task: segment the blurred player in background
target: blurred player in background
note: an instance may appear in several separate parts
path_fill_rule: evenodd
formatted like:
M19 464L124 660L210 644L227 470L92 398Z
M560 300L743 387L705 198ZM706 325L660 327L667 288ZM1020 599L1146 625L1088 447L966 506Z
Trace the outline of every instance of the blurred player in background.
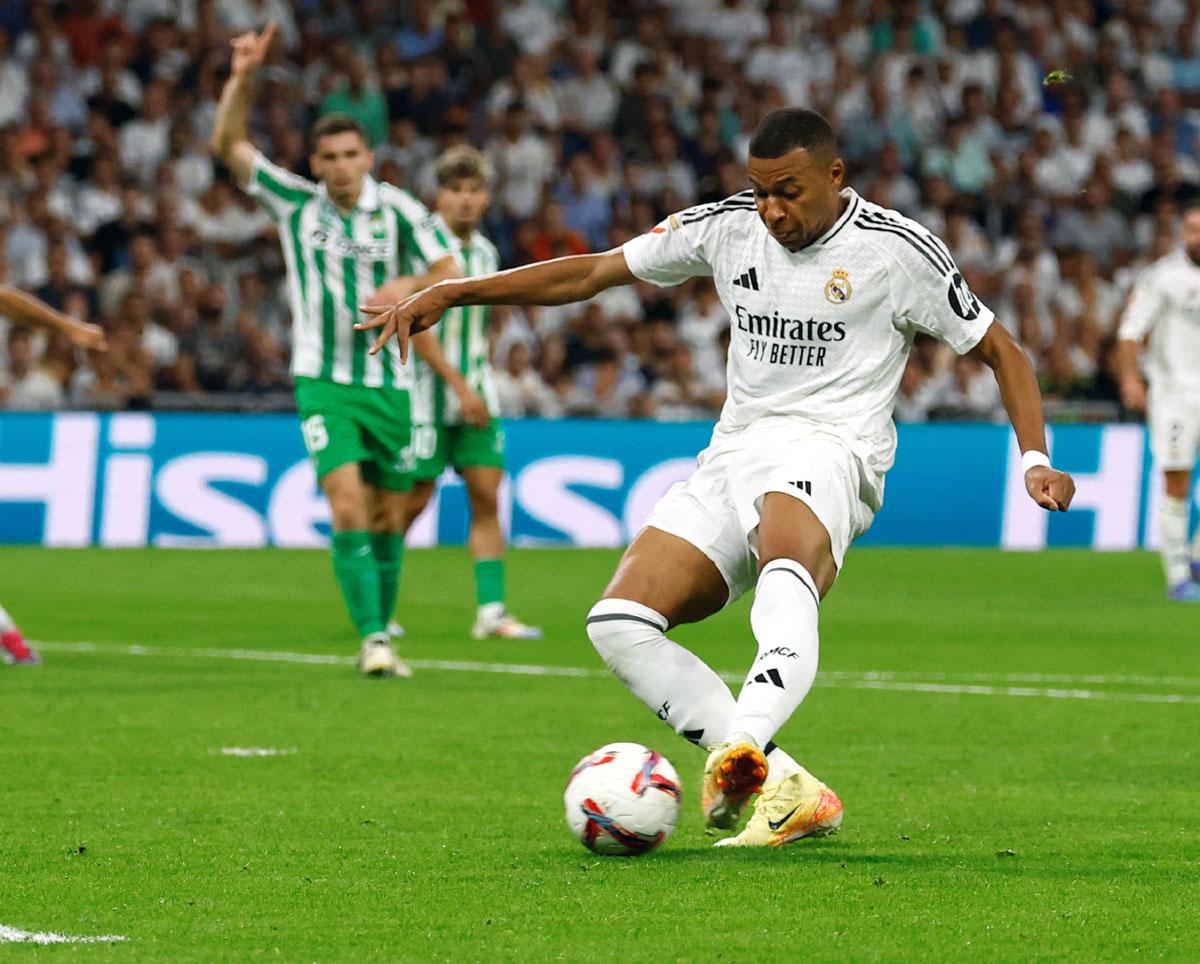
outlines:
M331 510L333 568L361 644L358 669L369 676L409 675L411 671L394 654L386 622L395 605L407 498L415 462L410 441L410 371L396 352L369 356L370 339L352 328L359 309L378 294L388 300L411 293L421 284L459 275L448 240L430 221L429 212L407 192L372 179L373 156L361 127L350 118L331 114L313 125L310 163L318 184L270 163L249 141L246 127L253 77L268 51L275 29L272 23L260 34L248 33L233 39L232 71L220 98L211 147L276 223L283 249L293 330L292 370L303 437ZM421 279L411 277L419 264L429 268Z
M508 612L505 603L504 538L498 514L498 495L505 465L505 440L498 416L499 406L489 354L489 307L478 305L448 310L437 329L414 337L413 442L417 457L416 480L409 496L406 530L429 503L437 479L449 464L464 480L469 500L471 518L468 543L474 562L477 613L472 635L477 639L540 639L541 630L521 623ZM499 255L493 244L477 229L490 202L488 162L480 152L465 145L449 149L435 164L438 185L435 220L441 231L452 238L462 274L469 277L493 273L499 268Z
M1194 200L1185 208L1182 218L1182 246L1150 265L1136 282L1119 329L1118 357L1122 403L1130 410L1145 411L1154 461L1165 479L1159 516L1161 551L1169 599L1186 602L1200 602L1200 531L1188 548L1193 467L1200 447L1200 200ZM1149 391L1139 369L1139 353L1148 340L1145 370Z
M1049 467L1038 382L1024 351L971 292L943 243L914 221L865 200L844 185L845 168L832 129L819 113L787 107L768 113L750 140L747 172L753 189L672 215L650 232L604 254L566 257L480 278L443 282L379 314L369 325L401 338L434 325L447 309L476 304L556 304L584 300L614 286L646 281L662 286L710 275L733 322L728 366L729 398L694 475L665 494L626 552L609 587L587 618L587 634L610 668L647 706L681 735L709 750L700 802L708 826L732 828L752 795L762 793L743 832L719 843L738 846L778 845L839 828L843 805L833 792L772 741L808 693L817 674L819 601L831 589L850 541L865 532L882 504L884 477L894 460L896 436L891 410L915 333L924 330L992 368L1022 451L1026 491L1043 509L1066 510L1075 492L1072 478ZM750 623L759 651L736 698L712 668L665 636L670 627L706 618L754 586Z
M104 331L98 326L77 321L58 311L31 295L8 286L0 285L0 315L19 325L35 325L63 332L75 346L89 350L105 350ZM17 665L35 665L41 662L37 653L29 647L14 621L4 609L0 606L0 660Z

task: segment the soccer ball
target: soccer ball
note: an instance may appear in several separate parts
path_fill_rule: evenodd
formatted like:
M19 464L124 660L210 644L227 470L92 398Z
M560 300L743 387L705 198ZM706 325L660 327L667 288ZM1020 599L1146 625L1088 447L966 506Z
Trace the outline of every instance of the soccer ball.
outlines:
M640 744L620 742L606 745L585 756L573 770L564 794L567 823L574 834L587 848L600 855L627 856L649 852L669 837L678 821L682 795L678 776L669 762L657 752Z

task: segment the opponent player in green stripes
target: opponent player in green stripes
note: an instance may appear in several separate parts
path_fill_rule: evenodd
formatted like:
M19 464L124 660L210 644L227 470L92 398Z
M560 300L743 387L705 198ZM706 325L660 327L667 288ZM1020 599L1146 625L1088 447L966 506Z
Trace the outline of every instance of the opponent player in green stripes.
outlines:
M448 311L436 329L415 337L414 444L418 458L415 483L408 499L407 528L428 504L437 478L449 464L465 480L471 511L469 544L474 560L478 613L472 632L474 638L539 639L542 630L520 623L505 607L504 538L498 514L498 494L504 470L504 434L498 419L498 401L489 359L488 307L475 306ZM461 271L467 276L489 274L499 268L498 252L477 228L490 202L487 162L481 153L468 146L449 148L437 161L436 226L453 239Z
M352 329L361 305L459 274L448 239L420 203L405 192L369 177L374 159L361 127L350 118L330 115L313 125L311 165L317 184L270 163L250 142L245 128L253 77L273 39L273 23L261 34L247 33L233 40L232 73L222 93L210 146L276 222L283 249L293 329L292 369L303 436L331 510L333 568L362 644L358 665L363 674L385 676L411 673L393 652L385 625L394 605L400 565L406 497L415 463L410 436L410 371L397 351L369 356L370 338ZM411 277L419 264L429 266L423 277Z

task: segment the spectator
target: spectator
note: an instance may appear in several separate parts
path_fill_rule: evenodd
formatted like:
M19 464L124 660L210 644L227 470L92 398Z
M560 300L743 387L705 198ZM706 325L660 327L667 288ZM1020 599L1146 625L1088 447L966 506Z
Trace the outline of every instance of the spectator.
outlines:
M389 114L387 101L377 86L370 81L365 61L356 56L349 56L343 80L338 89L328 94L321 103L319 112L322 116L336 113L349 116L358 122L366 133L369 145L373 148L383 143L388 135Z
M522 342L514 342L510 348L503 366L496 371L496 388L502 417L509 418L539 417L548 418L558 417L559 409L557 398L532 365L532 357L528 346Z
M0 404L10 410L33 411L47 411L62 408L65 398L62 384L44 367L36 360L32 335L28 329L14 325L9 331L7 338L7 370L0 370Z

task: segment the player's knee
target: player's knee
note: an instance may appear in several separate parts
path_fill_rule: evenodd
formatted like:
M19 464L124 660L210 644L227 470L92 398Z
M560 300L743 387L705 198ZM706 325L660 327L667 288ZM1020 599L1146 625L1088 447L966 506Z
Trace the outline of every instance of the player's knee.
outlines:
M416 484L408 494L406 518L409 525L427 508L432 497L434 486L433 482L421 482Z
M361 530L368 527L367 513L360 500L354 499L342 494L329 496L332 529L336 531Z
M477 520L495 518L498 513L498 496L496 490L486 487L473 487L468 491L472 517Z
M641 604L626 599L606 598L595 604L588 613L586 627L589 638L597 652L609 667L616 670L626 661L635 655L639 647L662 639L666 629L666 620L659 614Z

